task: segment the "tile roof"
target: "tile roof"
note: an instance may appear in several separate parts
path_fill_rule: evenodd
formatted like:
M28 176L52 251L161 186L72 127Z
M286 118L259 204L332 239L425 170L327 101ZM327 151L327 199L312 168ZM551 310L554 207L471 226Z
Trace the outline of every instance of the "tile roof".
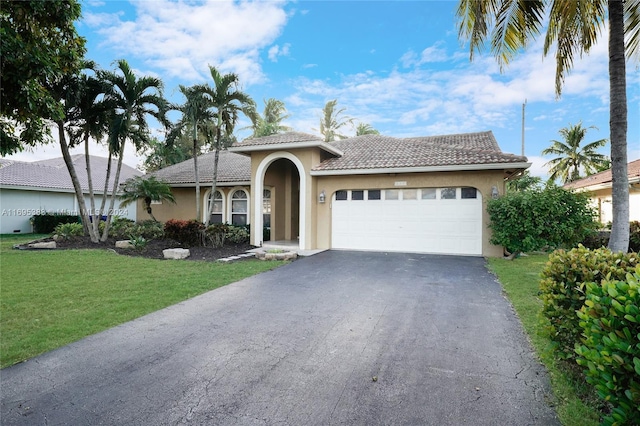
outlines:
M323 139L317 136L300 132L286 132L269 136L257 138L248 138L234 144L233 147L236 148L254 146L284 144L310 142L323 142Z
M224 150L220 152L218 168L218 185L232 184L238 182L249 182L251 179L251 162L250 157ZM171 184L195 184L195 178L193 158L179 163L165 168L152 173L157 178ZM211 183L213 178L214 152L211 152L198 156L198 166L200 183Z
M571 189L580 189L598 185L609 186L612 184L612 174L610 169L605 171L594 174L582 179L577 180L564 185L564 188ZM628 177L630 182L638 182L640 179L640 159L628 163Z
M4 188L12 187L68 190L73 191L73 185L63 158L58 158L33 162L26 162L1 159L0 164L0 185ZM106 176L107 158L95 156L90 156L93 186L96 193L102 193ZM82 187L88 193L88 182L85 164L85 157L82 153L71 156ZM141 175L143 173L123 163L119 181L123 182L132 177ZM112 187L112 181L117 165L117 160L112 160L112 174L110 180L109 191Z
M504 164L506 168L511 164L527 162L526 157L502 153L492 133L492 131L474 133L412 138L399 138L377 135L365 135L328 143L323 142L319 137L299 132L290 132L254 139L246 139L232 146L241 148L270 145L276 150L278 145L285 145L290 148L297 143L316 142L321 150L327 144L336 152L340 152L344 155L336 155L315 166L312 171L326 172L346 170L357 170L449 166L470 166L490 164ZM218 180L221 185L251 181L251 167L249 156L227 151L220 151ZM194 184L193 160L187 160L183 162L157 171L151 174L171 184ZM213 152L199 156L199 171L201 183L210 183L212 178L213 160Z
M526 157L503 153L500 149L492 133L484 132L424 137L412 138L396 138L379 135L365 135L331 143L343 152L344 156L327 159L312 169L315 171L381 169L390 168L409 168L447 166L465 166L495 164L523 163L527 161Z

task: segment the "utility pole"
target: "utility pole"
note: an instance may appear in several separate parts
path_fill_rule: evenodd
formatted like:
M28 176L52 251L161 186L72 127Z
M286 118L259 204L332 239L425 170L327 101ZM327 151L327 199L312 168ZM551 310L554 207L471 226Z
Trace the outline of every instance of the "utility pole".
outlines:
M525 107L527 102L526 98L524 102L522 105L522 138L521 136L522 142L522 146L521 155L525 157Z

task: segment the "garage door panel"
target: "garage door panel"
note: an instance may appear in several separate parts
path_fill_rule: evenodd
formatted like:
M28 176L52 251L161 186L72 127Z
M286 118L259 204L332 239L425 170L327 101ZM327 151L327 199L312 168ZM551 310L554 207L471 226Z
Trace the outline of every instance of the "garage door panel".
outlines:
M423 200L353 200L332 201L332 247L339 249L372 250L381 251L404 251L449 254L482 255L482 199L446 200L435 199Z

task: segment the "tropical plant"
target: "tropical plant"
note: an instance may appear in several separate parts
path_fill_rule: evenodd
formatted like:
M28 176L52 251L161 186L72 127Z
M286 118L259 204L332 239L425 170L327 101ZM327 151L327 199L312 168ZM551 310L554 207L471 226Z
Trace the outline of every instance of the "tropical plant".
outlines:
M180 85L180 91L186 99L184 103L174 108L182 113L182 117L172 129L167 138L167 146L175 146L177 141L184 136L191 139L192 143L192 153L194 165L196 208L196 218L201 219L201 206L200 185L198 163L198 156L200 153L200 145L199 137L205 139L205 143L210 143L210 137L214 132L211 130L215 127L214 118L214 114L209 108L212 106L210 100L205 94L202 86L196 86L188 87Z
M356 136L367 135L379 135L380 133L379 131L374 128L369 124L363 123L359 123L356 127Z
M51 88L67 76L78 73L82 67L82 59L85 53L85 40L78 35L74 23L81 15L81 3L75 0L57 1L6 1L0 7L0 54L2 71L0 73L0 154L4 155L21 151L25 148L51 140L51 136L46 121L51 120L55 122L65 119L64 104L60 102L59 94Z
M595 151L607 144L607 139L601 139L581 146L583 142L588 129L583 127L581 122L558 130L564 141L552 140L552 145L542 151L542 155L556 155L557 157L547 162L546 165L550 165L550 180L560 179L565 184L581 178L581 170L583 170L587 176L597 172L599 167L601 167L608 162L608 157ZM588 128L596 128L592 126Z
M329 142L348 137L340 133L339 134L340 129L347 125L353 125L353 119L343 115L347 108L336 109L337 103L337 99L334 99L327 102L323 108L319 131L324 137L324 142Z
M145 209L154 221L158 221L153 215L151 205L152 201L167 201L175 203L175 199L171 192L170 186L163 181L157 180L155 176L151 176L146 178L142 176L137 176L128 180L124 184L123 192L120 196L120 206L125 207L130 204L137 202L140 198L144 203Z
M507 181L507 191L512 192L516 192L532 190L538 190L543 187L543 183L541 178L536 176L532 176L527 169L521 176L515 179Z
M286 108L283 102L274 98L270 98L264 101L265 105L262 117L257 111L249 117L252 119L252 126L253 132L252 137L256 138L259 137L267 136L292 130L291 128L282 124L283 121L290 117L286 113Z
M80 223L74 222L76 223L61 223L56 226L54 232L55 234L64 239L68 239L74 236L80 236L84 235L83 225Z
M250 116L255 112L255 103L249 95L238 89L238 77L235 73L221 74L214 66L209 66L211 77L213 81L213 86L206 84L198 88L208 99L210 111L214 114L214 132L212 142L214 154L214 162L211 193L215 194L217 183L217 177L219 157L219 151L226 148L235 140L232 135L240 113ZM205 227L209 224L214 204L210 203L208 213L205 220Z
M640 55L640 0L591 0L587 1L559 0L518 1L506 0L460 0L457 10L459 37L470 41L471 60L475 51L482 49L487 38L491 40L491 51L501 66L508 64L533 39L541 33L543 26L548 25L544 45L544 56L548 54L552 46L556 47L556 73L555 86L556 94L560 96L565 77L573 65L575 54L581 56L593 47L607 20L609 32L608 48L609 52L610 106L610 138L611 144L613 224L609 247L615 251L628 251L629 194L627 168L627 107L626 84L626 57L637 59Z
M191 141L184 138L182 138L175 142L171 143L167 141L162 141L155 137L152 137L148 149L142 168L145 172L150 173L161 169L184 161L193 156L192 152Z
M577 244L595 229L594 212L589 204L588 195L584 193L575 193L550 185L542 189L508 193L498 199L491 199L487 201L487 209L490 219L489 227L492 231L491 243L505 247L514 256L522 252L527 252L546 248L571 247Z
M109 133L109 151L118 158L117 167L113 181L109 211L113 211L116 195L119 185L119 178L123 160L126 141L131 140L138 151L142 150L150 141L150 133L147 121L148 116L154 117L162 123L167 124L165 114L169 106L162 96L163 82L157 78L146 76L138 78L125 60L121 59L117 63L119 72L102 72L101 74L105 81L110 84L110 89L104 97L115 107ZM111 218L110 213L107 218L101 240L105 241L108 236Z

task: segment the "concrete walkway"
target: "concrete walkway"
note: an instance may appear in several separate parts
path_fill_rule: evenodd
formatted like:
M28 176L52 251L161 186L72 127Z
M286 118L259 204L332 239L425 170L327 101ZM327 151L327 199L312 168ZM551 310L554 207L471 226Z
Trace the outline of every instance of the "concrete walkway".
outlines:
M493 277L486 271L483 258L328 251L219 289L88 338L0 372L2 425L277 425L558 425L553 410L549 407L545 372L533 357L521 326Z

